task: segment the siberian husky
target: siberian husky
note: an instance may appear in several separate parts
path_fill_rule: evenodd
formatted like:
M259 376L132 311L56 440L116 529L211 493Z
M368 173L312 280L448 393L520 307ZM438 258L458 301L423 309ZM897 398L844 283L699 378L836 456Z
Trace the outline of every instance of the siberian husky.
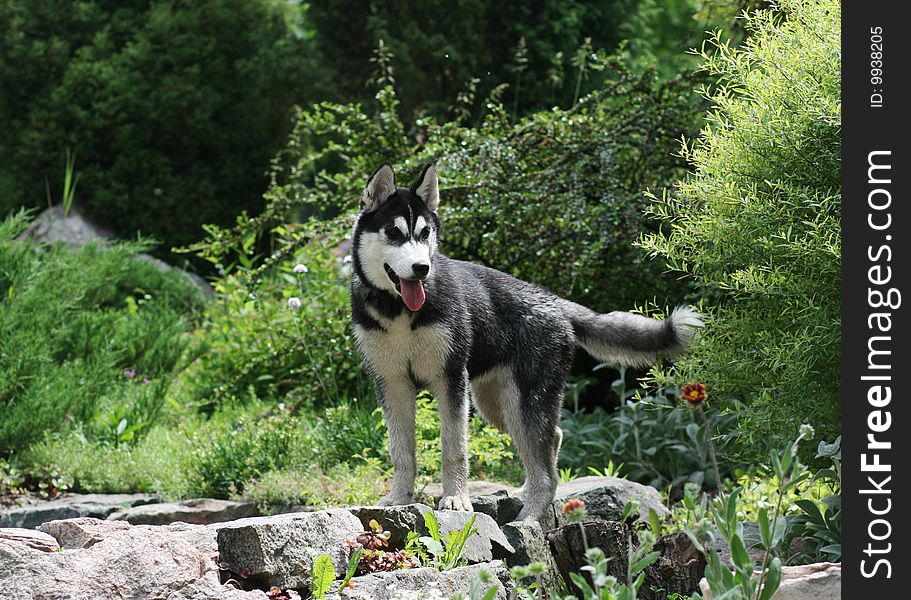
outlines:
M510 435L525 466L524 507L518 519L538 519L554 498L558 477L556 464L563 435L559 426L566 378L578 345L597 359L617 365L646 366L660 355L671 358L685 352L702 322L699 314L689 307L677 307L667 319L658 320L626 312L599 313L496 270L446 257L438 252L441 223L437 212L440 198L435 167L428 164L411 188L397 187L392 166L384 163L370 176L364 189L353 241L352 317L355 336L375 383L388 428L390 452L394 470L390 493L379 501L380 506L412 503L416 472L415 437L416 391L429 388L438 400L442 448L443 495L438 504L441 509L472 510L466 487L469 473L467 447L470 397L486 421Z

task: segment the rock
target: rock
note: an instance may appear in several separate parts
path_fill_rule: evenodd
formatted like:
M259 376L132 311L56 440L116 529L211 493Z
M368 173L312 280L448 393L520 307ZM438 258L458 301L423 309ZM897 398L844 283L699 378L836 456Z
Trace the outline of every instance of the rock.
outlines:
M122 522L80 519L72 528L59 521L44 528L56 532L70 545L77 546L76 532L82 531L82 538L97 540L86 548L68 549L61 552L43 552L21 542L0 541L0 588L6 598L26 598L90 600L98 598L172 600L265 600L263 592L245 592L220 585L216 561L217 549L214 530L203 526L180 524L159 527L130 525Z
M442 535L454 530L461 530L472 516L475 520L473 527L479 531L467 540L461 556L471 563L487 562L494 558L494 551L512 553L514 549L493 518L487 514L461 511L444 510L434 512ZM359 519L364 530L368 530L370 520L374 519L386 530L390 532L390 547L401 548L405 542L406 535L411 531L416 531L421 535L428 535L423 514L432 510L429 506L421 504L384 507L358 507L350 510Z
M348 510L334 509L327 511L285 514L268 517L252 517L220 525L217 531L217 542L221 567L232 573L235 578L244 579L258 587L305 588L309 585L313 561L320 555L328 555L331 559L337 576L342 576L346 569L348 557L347 542L363 530L360 521Z
M514 547L514 552L510 553L503 551L494 553L495 558L503 559L511 566L523 566L535 562L543 563L547 568L547 572L542 579L543 586L548 589L557 584L558 569L549 544L539 523L534 521L516 521L502 525L502 530L508 541Z
M82 246L91 242L97 242L104 245L114 237L112 233L91 222L80 214L76 207L72 206L68 215L64 215L64 208L61 203L50 207L40 213L17 239L22 240L29 239L39 242L49 244L61 242L69 246Z
M521 496L511 495L507 491L501 490L493 493L471 498L472 506L476 512L487 514L493 518L501 525L514 521L525 504ZM541 524L544 529L555 527L555 521L552 517L552 511L548 511L549 521L546 517Z
M122 531L130 528L130 524L120 521L112 522L104 521L91 517L80 517L80 518L50 521L39 526L38 530L53 537L62 549L81 549L88 548L103 540L116 532Z
M494 494L499 492L512 493L517 489L509 485L483 481L468 481L468 494L474 504L474 498ZM428 503L439 500L443 494L443 488L441 483L430 483L424 487L419 495L423 499L432 498Z
M4 542L22 544L32 549L44 552L53 552L58 551L60 547L56 539L48 534L30 529L12 528L0 528L0 543Z
M104 518L116 511L131 507L160 502L160 497L156 495L140 494L69 494L54 500L12 508L0 513L0 527L36 528L40 524L50 521L80 517L89 517Z
M106 519L111 520L126 521L132 524L164 525L176 522L182 522L201 525L231 521L243 518L259 516L260 512L253 503L232 501L204 498L172 502L138 506L115 512L109 515Z
M434 511L438 521L441 535L445 537L448 532L462 529L471 518L475 519L473 527L479 531L467 540L462 552L461 557L471 563L487 562L492 560L494 549L511 553L515 551L494 519L487 514L461 511L444 510L442 511Z
M572 498L578 498L586 502L587 520L616 521L621 519L624 507L630 501L634 500L640 503L638 514L640 520L648 522L649 509L653 509L659 517L665 517L670 513L663 503L661 495L655 488L620 478L592 476L586 476L558 486L553 506L557 524L561 525L566 523L562 510L563 503Z
M744 541L749 555L755 563L763 560L765 553L762 549L756 546L760 543L760 533L758 524L746 522L742 524ZM722 563L733 570L734 566L731 559L731 549L729 544L721 535L716 532L712 539L705 545L707 550L713 551L717 552Z
M421 568L378 573L357 577L352 580L354 586L326 596L331 600L449 600L453 594L460 592L467 595L473 582L480 577L481 571L486 569L492 576L491 582L482 586L485 591L496 585L498 589L495 599L507 600L514 588L502 563L498 561L485 564L471 565L441 572L433 568Z
M834 563L824 562L804 565L782 567L782 582L777 590L770 600L805 600L809 598L816 600L841 600L841 563ZM711 600L712 595L707 582L703 577L699 584L703 595L707 600Z
M358 518L364 531L370 530L370 520L376 520L384 529L392 534L389 541L392 548L400 548L404 545L407 534L412 531L417 531L426 536L426 529L424 525L424 513L432 511L431 507L424 504L413 504L381 507L377 506L364 506L351 508L350 512Z

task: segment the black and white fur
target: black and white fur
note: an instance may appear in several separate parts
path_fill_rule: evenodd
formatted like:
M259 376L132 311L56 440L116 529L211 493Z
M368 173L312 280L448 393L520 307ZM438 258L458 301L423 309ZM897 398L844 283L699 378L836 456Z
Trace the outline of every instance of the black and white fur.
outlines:
M436 170L429 164L411 188L397 188L393 168L385 163L372 174L364 190L353 242L352 316L356 338L374 379L387 424L394 472L390 493L378 502L383 505L412 503L416 468L415 445L415 407L417 390L428 389L437 397L441 422L443 494L438 506L443 509L472 510L467 492L468 472L467 450L469 397L489 423L510 434L525 466L524 503L519 519L538 519L553 499L557 483L557 457L563 436L559 426L566 378L578 345L599 360L619 365L646 366L659 356L675 357L687 349L701 323L700 316L689 307L679 307L663 321L625 312L601 314L491 268L451 259L437 252L440 223L437 211L440 200ZM400 293L401 279L421 281L427 299L417 312L406 307Z

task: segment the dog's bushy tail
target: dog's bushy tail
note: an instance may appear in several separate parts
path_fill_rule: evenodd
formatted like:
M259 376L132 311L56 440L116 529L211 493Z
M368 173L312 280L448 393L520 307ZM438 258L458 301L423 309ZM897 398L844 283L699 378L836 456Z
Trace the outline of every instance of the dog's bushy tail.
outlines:
M691 307L681 306L674 309L670 316L662 320L655 319L632 313L618 311L600 314L578 304L567 301L565 311L572 324L578 345L598 360L619 366L642 367L653 365L658 356L674 358L685 352L691 344L698 330L704 326L701 315Z

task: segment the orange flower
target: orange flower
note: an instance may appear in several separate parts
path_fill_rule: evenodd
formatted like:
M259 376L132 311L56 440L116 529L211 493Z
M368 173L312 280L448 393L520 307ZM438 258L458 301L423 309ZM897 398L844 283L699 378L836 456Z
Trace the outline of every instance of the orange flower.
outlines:
M571 498L565 502L562 508L562 512L566 516L568 521L573 522L580 522L586 517L586 506L584 501L578 498Z
M681 397L693 406L698 406L705 401L707 397L705 384L701 383L692 382L683 385Z

